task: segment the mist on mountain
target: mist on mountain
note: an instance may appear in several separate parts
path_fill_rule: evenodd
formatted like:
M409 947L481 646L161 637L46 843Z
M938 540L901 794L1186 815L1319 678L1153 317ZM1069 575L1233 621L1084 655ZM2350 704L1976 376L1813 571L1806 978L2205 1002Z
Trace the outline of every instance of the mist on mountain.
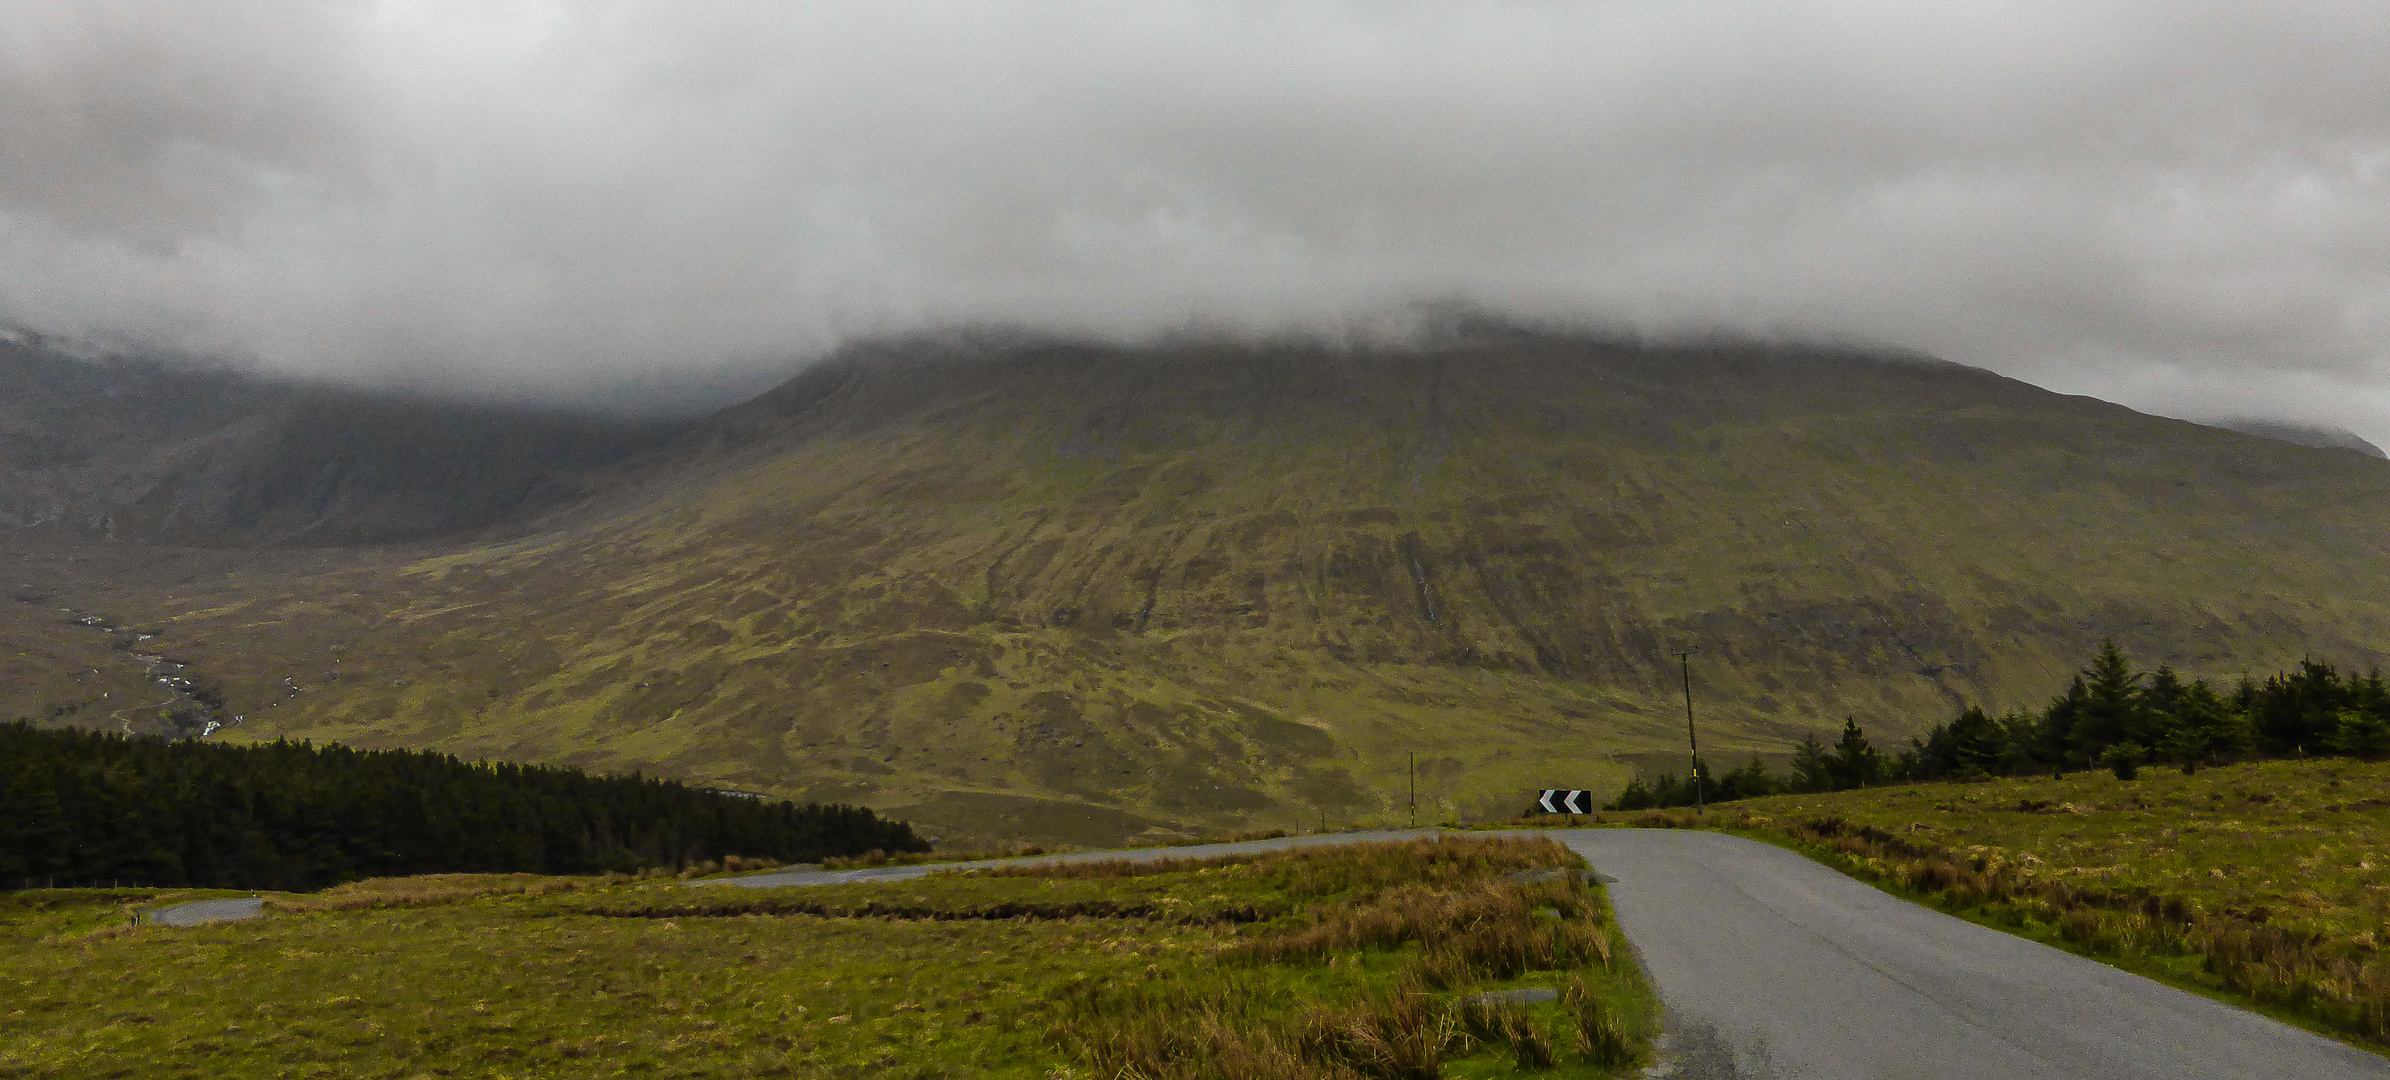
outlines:
M2381 448L2349 431L2331 427L2252 418L2233 418L2214 422L2216 426L2303 446L2352 450L2377 459L2390 459Z
M1687 328L1887 342L2172 416L2248 410L2390 438L2382 364L2390 220L2390 25L2366 7L2112 1L2057 5L1741 5L1712 0L1472 4L920 3L826 6L624 3L65 5L16 0L0 10L0 315L45 331L378 386L607 405L646 376L809 358L873 336L991 320L1136 340L1186 327L1336 332L1421 296L1466 295L1507 310L1614 320L1671 336Z

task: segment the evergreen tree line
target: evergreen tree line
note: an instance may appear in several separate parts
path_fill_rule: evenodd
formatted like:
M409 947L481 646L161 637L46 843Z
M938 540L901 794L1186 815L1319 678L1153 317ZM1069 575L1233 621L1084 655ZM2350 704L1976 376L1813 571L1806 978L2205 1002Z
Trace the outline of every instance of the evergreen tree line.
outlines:
M0 889L58 883L310 890L358 878L444 872L591 873L688 864L734 855L794 862L880 850L928 850L908 825L857 807L755 800L633 774L594 776L576 769L503 763L469 763L445 754L286 742L241 746L37 728L19 721L0 725Z
M2056 698L2040 711L2019 710L1996 716L1972 704L1895 755L1875 749L1854 718L1831 748L1812 736L1799 743L1787 774L1777 774L1758 759L1720 777L1699 760L1685 779L1668 774L1648 783L1638 776L1608 808L1624 810L1694 805L1696 775L1702 801L1714 802L1781 793L1837 791L1880 784L2106 768L2129 780L2145 765L2168 764L2189 772L2205 765L2269 758L2339 755L2371 759L2390 756L2390 688L2377 670L2361 677L2312 660L2259 681L2245 677L2222 692L2202 680L2185 681L2168 666L2139 673L2111 640Z

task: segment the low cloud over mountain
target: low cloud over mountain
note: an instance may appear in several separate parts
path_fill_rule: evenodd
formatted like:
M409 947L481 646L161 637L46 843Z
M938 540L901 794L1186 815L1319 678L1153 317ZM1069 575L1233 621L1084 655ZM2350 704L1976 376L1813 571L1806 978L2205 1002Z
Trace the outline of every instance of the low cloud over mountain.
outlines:
M2176 415L2264 414L2390 437L2390 144L2390 22L2364 3L1751 4L1704 2L870 4L253 3L69 5L0 0L0 317L54 334L153 344L315 374L538 394L813 352L858 334L980 319L1142 335L1185 326L1345 326L1421 297L1462 296L1531 314L1884 341Z

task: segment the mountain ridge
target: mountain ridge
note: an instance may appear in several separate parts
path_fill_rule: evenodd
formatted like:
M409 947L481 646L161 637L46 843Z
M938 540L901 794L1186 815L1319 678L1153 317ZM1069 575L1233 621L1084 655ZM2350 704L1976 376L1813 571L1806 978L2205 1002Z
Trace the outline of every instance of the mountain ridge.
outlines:
M2214 421L2213 426L2308 447L2352 450L2377 459L2390 460L2390 455L2374 444L2347 430L2326 425L2306 424L2243 417Z
M1412 751L1432 814L1508 812L1535 786L1616 786L1640 758L1683 745L1675 647L1696 643L1696 709L1715 759L1782 747L1854 714L1887 739L1940 720L1960 699L2025 704L2109 636L2148 660L2219 678L2315 655L2378 663L2390 606L2345 584L2378 568L2390 506L2390 466L2064 397L1986 372L1904 356L1747 342L1650 343L1509 332L1410 346L1185 342L1146 347L960 336L860 346L597 473L587 493L493 539L428 540L242 572L233 553L191 557L183 580L93 585L120 623L148 622L246 718L227 737L298 736L661 772L751 790L866 803L954 835L1089 841L1311 819L1395 821ZM69 577L55 551L32 560Z
M459 535L522 521L538 511L575 502L591 493L584 482L595 472L663 445L685 425L287 381L199 365L62 353L20 333L0 345L0 535L48 529L69 539L239 546L281 543L340 545Z

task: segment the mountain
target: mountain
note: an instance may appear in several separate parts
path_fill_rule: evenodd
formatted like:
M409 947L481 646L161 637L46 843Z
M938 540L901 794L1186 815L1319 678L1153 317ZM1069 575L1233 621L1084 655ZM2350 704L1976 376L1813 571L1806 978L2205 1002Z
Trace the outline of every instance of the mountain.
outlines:
M2390 460L2390 454L2354 433L2334 427L2315 425L2305 425L2258 419L2243 418L2219 421L2215 426L2303 446L2353 450L2377 459Z
M52 651L10 682L8 709L116 725L138 712L92 696L131 651L164 658L224 704L225 738L301 737L650 771L742 790L865 802L944 836L1093 842L1246 825L1405 820L1413 753L1422 817L1515 811L1538 786L1617 787L1636 763L1681 753L1685 719L1677 649L1690 647L1694 705L1708 753L1730 761L1857 718L1883 743L1946 717L1961 699L2034 704L2109 636L2145 663L2226 678L2317 655L2359 665L2380 661L2390 605L2370 589L2390 527L2390 463L2159 418L1921 357L1727 341L1655 344L1486 330L1409 348L1194 341L1130 348L1012 336L917 337L855 346L764 395L594 465L565 453L570 494L507 513L485 500L476 533L419 534L369 547L256 545L228 525L204 546L21 539L9 554L29 596L0 632ZM545 467L523 452L484 448L492 469Z
M0 535L201 544L344 544L452 534L516 520L587 496L589 473L665 443L678 425L296 384L162 360L81 357L20 331L0 337Z

